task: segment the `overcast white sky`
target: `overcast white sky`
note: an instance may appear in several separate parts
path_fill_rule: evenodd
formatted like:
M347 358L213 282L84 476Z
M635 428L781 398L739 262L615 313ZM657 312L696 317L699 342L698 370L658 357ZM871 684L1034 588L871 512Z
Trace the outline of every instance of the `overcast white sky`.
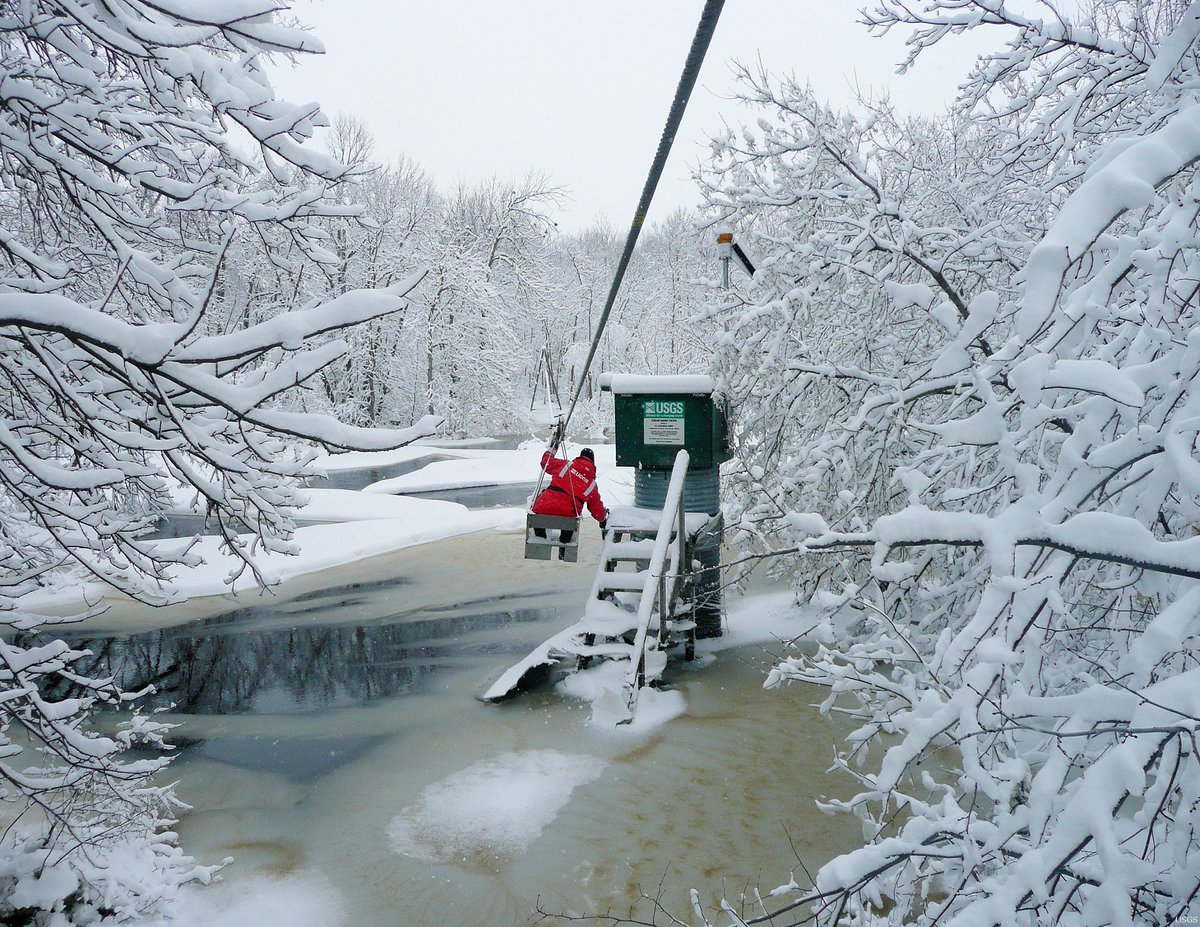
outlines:
M326 45L327 55L303 57L294 69L283 64L274 76L278 94L294 102L319 101L330 116L347 111L361 117L376 137L376 156L384 161L405 153L432 175L443 190L458 182L542 172L571 196L556 219L566 231L584 227L603 214L621 231L628 227L665 120L704 0L420 0L296 0L294 12ZM972 37L954 39L907 76L895 76L895 64L904 57L900 35L874 40L856 21L861 0L728 0L649 217L651 222L678 206L697 205L689 173L705 152L706 134L720 129L723 117L735 125L745 120L727 99L732 87L730 61L761 62L773 73L793 73L831 103L850 104L856 87L888 91L894 103L906 111L936 111L946 106L982 45Z

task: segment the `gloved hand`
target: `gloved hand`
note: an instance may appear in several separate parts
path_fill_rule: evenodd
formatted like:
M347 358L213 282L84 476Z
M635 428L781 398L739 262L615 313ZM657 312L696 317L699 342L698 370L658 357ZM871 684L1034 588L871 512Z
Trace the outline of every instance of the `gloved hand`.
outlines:
M604 517L600 520L599 525L602 534L606 533L609 513L609 512L606 508L605 512Z

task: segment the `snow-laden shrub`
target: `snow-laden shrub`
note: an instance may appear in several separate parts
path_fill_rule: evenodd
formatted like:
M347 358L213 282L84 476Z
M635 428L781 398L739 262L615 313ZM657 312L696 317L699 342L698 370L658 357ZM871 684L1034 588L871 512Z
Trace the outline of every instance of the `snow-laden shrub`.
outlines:
M168 549L140 539L180 484L194 492L245 569L253 569L256 550L292 551L297 480L313 452L287 453L283 437L339 447L390 448L432 430L432 418L407 431L373 433L274 408L275 400L345 354L345 342L314 338L400 311L419 274L377 292L349 291L317 306L279 301L271 318L241 319L227 312L224 261L235 240L259 242L267 260L286 261L281 242L315 266L333 259L314 220L356 212L326 195L349 169L303 145L323 122L319 109L276 101L263 70L263 56L318 50L313 38L281 22L275 4L244 0L207 4L172 0L69 3L33 0L0 7L0 472L0 614L7 628L0 649L0 922L61 926L122 921L166 911L180 883L208 879L213 872L177 849L171 827L182 806L163 779L165 726L136 714L109 736L96 732L92 714L99 708L128 710L137 696L79 670L81 653L43 633L57 621L39 613L30 596L93 578L145 602L171 602L174 570L197 561L188 543ZM236 145L226 137L230 124L245 131ZM244 153L247 140L257 144L257 160Z
M951 119L902 123L881 106L866 120L829 113L796 86L753 79L748 94L766 110L758 131L716 140L709 199L746 229L764 267L746 304L730 317L724 353L726 383L741 405L738 527L758 544L785 548L804 597L827 612L818 651L781 662L769 682L802 679L829 687L830 701L862 719L839 761L860 788L832 807L861 817L866 845L813 871L771 923L979 925L1178 924L1200 901L1200 541L1197 537L1200 290L1200 5L1100 3L1091 18L1035 17L997 0L943 0L919 9L888 1L867 17L878 28L911 27L914 53L960 31L996 27L1009 44L980 60Z

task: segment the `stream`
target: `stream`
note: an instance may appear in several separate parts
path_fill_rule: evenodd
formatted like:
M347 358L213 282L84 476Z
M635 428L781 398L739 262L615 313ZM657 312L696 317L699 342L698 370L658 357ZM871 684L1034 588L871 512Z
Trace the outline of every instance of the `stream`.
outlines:
M494 706L475 697L506 668L577 617L588 594L600 543L589 525L577 564L524 561L520 535L488 531L410 548L290 582L274 592L196 601L169 609L117 608L70 638L89 647L130 689L153 681L180 750L168 773L192 809L177 825L183 847L204 863L234 857L217 884L194 892L206 912L196 923L433 927L447 924L516 927L546 913L651 913L641 895L660 895L664 908L688 923L692 887L707 907L788 882L799 856L809 869L855 844L856 822L819 813L813 800L850 792L852 783L826 773L844 727L816 713L823 691L761 689L768 657L759 645L719 650L701 641L697 662L671 661L665 678L687 701L686 715L650 731L600 729L590 723L590 707L544 686ZM309 920L276 909L302 905ZM274 911L264 922L254 897Z

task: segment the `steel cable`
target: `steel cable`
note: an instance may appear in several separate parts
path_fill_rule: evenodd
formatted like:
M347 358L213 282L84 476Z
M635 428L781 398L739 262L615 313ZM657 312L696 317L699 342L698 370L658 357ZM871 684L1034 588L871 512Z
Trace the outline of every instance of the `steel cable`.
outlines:
M602 334L617 297L624 276L645 219L701 68L725 0L707 0L699 22L651 168L644 187L601 315L570 406L563 422L563 433L575 409L582 392Z
M688 54L649 173L641 194L611 286L567 413L558 423L551 439L549 449L552 454L557 452L559 445L565 443L566 430L587 381L587 375L598 348L601 337L616 300L619 290L677 133L709 46L725 0L707 0ZM542 469L534 494L530 498L530 510L540 491L546 474Z

